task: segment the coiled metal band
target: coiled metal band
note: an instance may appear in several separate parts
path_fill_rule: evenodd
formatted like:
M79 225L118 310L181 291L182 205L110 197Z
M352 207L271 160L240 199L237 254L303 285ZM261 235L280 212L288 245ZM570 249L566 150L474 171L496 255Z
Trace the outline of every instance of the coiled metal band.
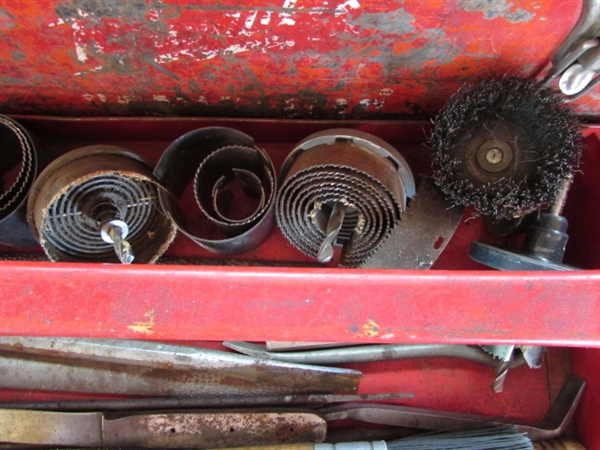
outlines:
M112 243L102 236L104 227L110 223L122 224L124 233L135 257L135 263L152 263L165 251L175 235L176 229L170 220L162 214L158 199L159 186L153 178L149 165L139 157L118 147L108 146L89 146L67 153L50 164L40 175L33 188L28 207L30 224L49 258L54 261L73 261L120 262Z
M239 131L224 127L208 127L192 131L180 137L166 149L155 169L155 175L173 196L179 200L177 205L167 193L161 193L161 202L167 214L173 218L180 230L200 246L214 253L227 254L241 253L256 247L268 236L274 223L274 203L276 187L275 169L268 155L256 146L251 137ZM190 197L194 197L200 214L190 213ZM234 190L232 184L237 184L239 188ZM238 201L241 196L247 201ZM237 202L238 210L232 206Z
M35 144L30 134L19 124L6 116L0 115L0 146L1 150L0 165L0 176L2 180L2 190L0 194L0 244L21 247L38 245L31 233L26 222L26 199L37 174L39 162Z
M341 266L356 267L370 255L398 221L406 206L407 197L413 197L415 190L414 179L403 157L388 144L369 134L354 130L336 129L309 136L290 154L284 163L281 175L282 181L276 216L278 224L286 238L303 253L323 261L328 260L322 255L328 244L342 245L344 249L340 261ZM338 214L342 208L341 219L333 231L329 229L334 215Z

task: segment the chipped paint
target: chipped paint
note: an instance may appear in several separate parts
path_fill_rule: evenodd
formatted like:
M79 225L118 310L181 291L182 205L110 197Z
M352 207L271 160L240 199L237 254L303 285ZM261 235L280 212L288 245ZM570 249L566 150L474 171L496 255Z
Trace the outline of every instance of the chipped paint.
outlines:
M377 30L382 33L391 33L401 35L415 32L414 22L415 23L415 16L406 11L403 7L394 11L371 13L363 13L355 19L350 18L349 23L359 26L364 29L368 29Z
M287 0L266 4L252 0L241 6L232 1L215 4L167 0L124 2L117 0L50 0L44 9L32 2L5 2L0 17L4 42L0 54L4 74L0 80L0 107L7 112L84 115L185 115L363 119L372 118L425 118L433 115L463 82L500 73L527 74L536 72L576 22L579 12L561 0L500 0L492 2L481 0L406 2ZM574 103L581 112L598 111L597 100L589 96ZM106 96L106 102L97 96L96 91ZM135 99L123 99L134 91ZM531 36L544 36L543 43ZM165 98L155 100L157 93Z
M251 29L258 14L258 11L252 11L246 19L245 22L245 27L249 29Z
M132 101L134 100L134 96L128 95L124 95L122 96L118 96L117 101L118 103L123 104L128 104Z
M77 55L77 59L81 62L86 62L87 60L87 56L85 46L80 45L76 43L75 46L76 53Z
M356 0L347 0L347 1L337 7L336 10L338 13L342 11L347 12L351 9L357 9L361 7L360 3ZM327 2L325 2L326 6Z
M356 334L356 337L376 337L379 333L380 327L377 322L376 323L373 319L369 319L366 323L362 325L360 332Z
M280 27L281 25L294 26L297 22L292 18L291 14L283 13L279 13L280 20L278 24Z
M515 8L514 2L508 3L507 0L497 0L493 1L487 0L461 0L460 3L466 12L483 12L483 16L485 19L492 20L502 17L512 23L528 22L535 17L535 13L526 10L522 8Z
M84 75L88 73L96 72L102 70L103 66L100 65L88 70L74 73L75 76L79 76Z
M155 313L154 309L145 313L144 316L146 320L135 322L131 325L128 325L127 328L133 331L143 334L150 335L154 333L155 317L154 319Z

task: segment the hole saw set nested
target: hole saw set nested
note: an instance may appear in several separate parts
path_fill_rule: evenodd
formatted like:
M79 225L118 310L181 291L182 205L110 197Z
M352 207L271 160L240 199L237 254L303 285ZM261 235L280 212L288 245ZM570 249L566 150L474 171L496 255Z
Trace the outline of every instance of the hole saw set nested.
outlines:
M399 147L358 129L334 128L308 135L292 148L278 171L267 153L247 134L229 127L204 127L186 133L168 145L155 167L128 149L102 144L71 150L48 164L49 154L29 132L11 118L0 116L2 192L0 198L0 244L22 248L39 243L51 261L82 262L155 263L166 251L178 231L209 252L227 255L239 254L255 249L271 235L275 222L290 245L320 263L348 267L428 269L443 251L462 219L464 206L484 218L490 231L500 236L526 231L527 237L521 250L509 250L473 241L470 256L477 261L500 270L575 270L561 263L567 240L567 221L560 215L582 151L580 125L560 95L536 80L506 77L465 86L449 99L434 121L424 152L431 151L432 178L413 172Z
M161 188L152 175L152 167L138 156L118 147L98 145L74 150L53 161L40 175L33 186L28 205L28 218L36 237L51 260L75 262L96 261L129 263L133 262L152 263L164 252L175 235L175 227L159 208L158 192Z
M381 243L398 223L407 206L407 200L415 196L415 181L406 161L399 152L387 143L370 134L354 130L336 129L311 135L299 144L284 162L281 174L281 187L277 208L277 221L285 237L304 253L323 262L328 262L334 255L334 244L343 248L339 265L355 267L364 261Z

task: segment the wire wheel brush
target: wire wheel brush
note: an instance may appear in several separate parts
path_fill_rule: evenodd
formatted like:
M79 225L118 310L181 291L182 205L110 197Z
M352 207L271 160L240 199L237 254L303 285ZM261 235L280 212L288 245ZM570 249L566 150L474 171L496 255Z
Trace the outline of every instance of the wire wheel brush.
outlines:
M452 202L458 205L472 205L483 215L496 219L520 217L552 199L564 180L578 164L581 151L581 133L577 119L563 102L563 97L536 81L517 77L505 77L498 80L486 80L470 86L464 86L451 97L435 119L429 142L435 181Z

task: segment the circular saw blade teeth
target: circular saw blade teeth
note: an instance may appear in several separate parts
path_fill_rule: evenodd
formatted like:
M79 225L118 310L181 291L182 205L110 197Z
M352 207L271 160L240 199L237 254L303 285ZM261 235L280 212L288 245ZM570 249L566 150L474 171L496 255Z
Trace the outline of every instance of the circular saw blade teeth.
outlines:
M355 145L345 140L337 140L335 133L325 137L331 142L327 144L320 141L325 138L320 135L318 145L309 147L299 152L293 151L288 157L289 161L284 172L277 202L276 219L284 236L302 252L314 258L326 259L321 252L323 245L341 245L343 249L338 263L338 267L356 267L366 260L386 237L399 220L406 207L405 184L410 184L387 158L367 147ZM341 206L344 210L343 221L332 240L326 240L332 237L327 231L334 209Z
M545 347L525 345L520 347L520 349L527 364L531 368L540 368L542 364L545 353L546 348Z
M491 355L495 358L501 361L506 359L512 350L512 345L483 345L479 347L487 353Z
M543 361L543 357L545 353L545 347L526 345L516 347L522 354L529 368L537 368L541 367ZM511 345L481 345L480 348L500 361L504 360L508 357L512 347Z

